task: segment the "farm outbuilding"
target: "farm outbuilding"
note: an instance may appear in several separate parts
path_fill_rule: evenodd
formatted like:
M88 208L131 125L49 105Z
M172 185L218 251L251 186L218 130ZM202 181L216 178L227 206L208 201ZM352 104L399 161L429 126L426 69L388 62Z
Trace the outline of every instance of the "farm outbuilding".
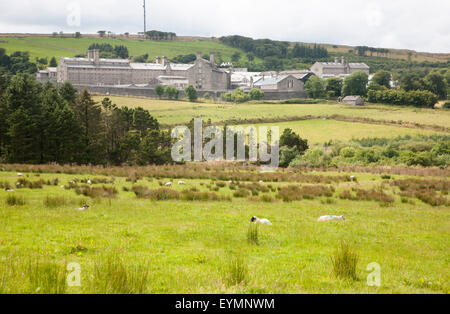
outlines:
M361 106L365 104L364 101L361 96L347 96L343 98L342 102L346 104L352 105L356 105Z

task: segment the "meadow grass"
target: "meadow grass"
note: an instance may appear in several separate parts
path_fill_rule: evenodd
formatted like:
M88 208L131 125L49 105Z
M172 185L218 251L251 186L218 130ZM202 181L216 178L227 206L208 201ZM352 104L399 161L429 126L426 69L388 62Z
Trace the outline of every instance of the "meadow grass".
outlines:
M10 192L0 191L0 288L3 293L25 292L30 293L169 293L433 293L450 293L449 253L450 208L444 205L432 206L412 196L407 197L415 202L403 202L399 186L386 186L384 191L395 198L388 206L379 201L339 199L341 191L354 188L369 190L380 186L382 175L367 173L347 173L358 177L357 181L330 181L335 191L333 195L285 202L275 199L279 189L294 184L305 186L314 184L292 182L286 177L285 181L262 183L267 189L258 188L259 196L266 195L273 198L272 202L255 201L251 195L244 198L234 198L229 185L220 188L216 195L230 197L232 201L174 200L157 201L136 197L126 176L116 176L113 183L97 183L97 187L108 186L117 190L116 198L90 197L75 194L75 189L65 189L60 186L46 185L41 189L20 189L13 193L18 196L26 196L27 202L24 206L7 206L5 200ZM335 275L332 257L343 239L359 252L358 280L347 280ZM81 287L66 287L64 291L58 284L66 265L75 262L81 265ZM64 185L75 178L80 180L94 177L89 174L23 173L30 180L37 175L44 181L56 178ZM270 219L273 226L258 229L258 246L248 241L249 221L253 215ZM172 189L181 193L186 189L194 188L200 192L206 192L220 180L202 179L185 179L187 186L174 185ZM364 278L369 274L363 270L372 262L380 263L382 280L379 288L367 286ZM37 271L26 271L30 261L45 260L52 264L49 278L31 279ZM346 215L346 222L317 223L317 217L328 215ZM135 184L154 190L160 188L158 181L142 177ZM17 173L0 171L0 181L14 183L17 179ZM47 196L69 200L50 207L43 206ZM81 201L92 207L83 213L77 210ZM410 179L414 177L392 174L392 180ZM315 175L334 176L334 173L314 171ZM159 181L166 182L174 179L160 176ZM37 267L46 268L48 263L41 262ZM241 254L242 260L234 259ZM100 178L111 178L95 174Z
M381 105L367 105L363 107L358 107L330 102L319 104L279 104L272 102L254 102L239 104L204 102L192 103L185 101L165 100L146 98L118 96L94 96L95 101L101 101L104 97L108 97L119 106L127 106L133 108L140 106L148 110L157 118L160 123L167 125L185 124L195 117L203 118L205 122L209 119L215 123L234 120L239 121L247 119L262 119L275 121L279 118L313 116L330 117L334 115L339 115L352 118L371 119L385 121L416 123L425 125L446 127L450 126L450 111L441 109L434 109Z

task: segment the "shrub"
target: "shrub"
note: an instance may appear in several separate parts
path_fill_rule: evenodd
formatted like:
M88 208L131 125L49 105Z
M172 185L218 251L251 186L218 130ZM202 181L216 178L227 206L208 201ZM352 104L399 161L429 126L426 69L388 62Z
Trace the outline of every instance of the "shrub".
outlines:
M332 258L331 257L333 268L333 272L335 276L340 278L347 279L356 280L358 279L357 274L357 267L359 259L358 253L350 247L348 243L341 241L340 246L336 250Z

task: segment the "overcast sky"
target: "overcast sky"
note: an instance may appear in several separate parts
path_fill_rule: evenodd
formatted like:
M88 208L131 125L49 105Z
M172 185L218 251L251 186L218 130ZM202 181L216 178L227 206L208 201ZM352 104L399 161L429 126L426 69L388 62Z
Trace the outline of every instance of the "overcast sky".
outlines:
M255 38L266 38L282 40L369 46L388 48L405 48L420 51L450 53L450 0L312 0L161 0L155 1L147 0L147 28L174 32L180 35L207 36L218 36L238 34ZM99 30L107 30L117 33L136 33L143 30L143 17L142 0L1 0L2 8L0 12L0 33L23 32L36 33L40 32L51 33L55 31L95 33Z

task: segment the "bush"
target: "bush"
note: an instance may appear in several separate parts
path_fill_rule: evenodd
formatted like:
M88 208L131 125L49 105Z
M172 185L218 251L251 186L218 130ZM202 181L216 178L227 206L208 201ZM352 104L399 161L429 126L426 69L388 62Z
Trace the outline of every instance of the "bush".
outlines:
M389 104L396 105L405 105L410 106L421 107L434 108L434 105L438 102L438 97L434 94L428 91L415 90L407 92L403 90L396 90L389 89L385 90L368 90L368 100L369 102Z
M261 100L264 96L264 92L256 88L253 88L249 93L249 98L252 100Z
M172 86L167 86L164 90L164 94L170 99L178 99L179 95L179 90Z

